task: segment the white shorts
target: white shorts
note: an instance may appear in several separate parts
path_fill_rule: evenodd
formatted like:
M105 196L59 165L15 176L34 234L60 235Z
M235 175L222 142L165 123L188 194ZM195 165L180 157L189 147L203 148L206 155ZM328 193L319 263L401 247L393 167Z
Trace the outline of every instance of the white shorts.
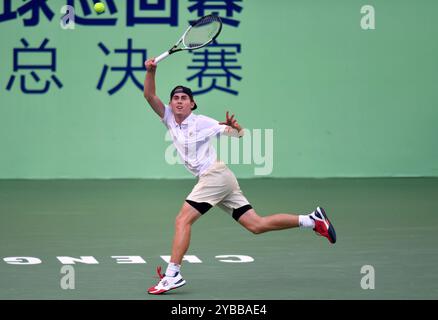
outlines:
M246 211L251 208L250 204L242 192L235 176L231 170L221 161L216 161L206 172L199 176L198 182L186 199L192 201L199 203L207 203L213 206L217 206L229 213L237 220L244 212L236 213L236 209L241 209ZM239 216L236 218L236 214Z

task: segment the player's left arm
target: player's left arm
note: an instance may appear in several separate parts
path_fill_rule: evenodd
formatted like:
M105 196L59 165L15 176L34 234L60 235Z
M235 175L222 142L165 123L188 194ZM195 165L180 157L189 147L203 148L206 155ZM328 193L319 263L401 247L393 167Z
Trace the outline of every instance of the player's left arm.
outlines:
M234 117L234 113L230 118L228 110L226 113L226 121L222 122L219 122L220 125L225 125L227 126L224 131L223 134L228 135L226 136L242 137L244 133L244 130Z

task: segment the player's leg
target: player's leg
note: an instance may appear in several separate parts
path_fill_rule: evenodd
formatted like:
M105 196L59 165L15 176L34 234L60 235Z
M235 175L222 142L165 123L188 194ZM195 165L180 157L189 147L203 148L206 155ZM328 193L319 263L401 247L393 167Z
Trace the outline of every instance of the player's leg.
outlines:
M175 221L175 230L173 242L171 259L164 276L158 285L150 289L149 293L157 294L165 292L173 288L169 289L169 285L163 287L159 284L165 283L167 284L176 282L180 286L185 283L181 276L180 269L183 258L188 249L190 243L191 227L194 222L202 215L207 212L210 208L222 200L230 191L228 188L226 181L227 180L226 167L223 163L217 162L203 174L199 178L198 182L187 197L183 206Z
M148 289L148 293L153 294L161 294L173 289L183 286L186 282L183 278L180 272L181 263L185 253L187 252L190 243L191 229L192 224L202 215L200 211L212 207L207 204L199 204L192 201L190 205L186 200L183 205L175 220L175 225L171 259L164 275L161 274L161 268L157 269L160 279L159 283L155 286Z
M238 185L237 181L234 181L235 186L233 190L218 206L232 215L233 218L249 231L255 234L263 233L269 231L287 229L301 226L300 225L300 216L295 214L281 213L264 216L259 216L249 203Z
M233 216L232 217L248 230L255 234L258 234L270 231L300 227L313 229L319 235L326 237L332 243L336 243L336 234L333 226L330 222L323 208L319 207L314 211L305 215L301 215L286 213L280 213L263 216L257 214L239 188L236 188L218 205Z
M287 229L297 227L299 227L299 215L281 213L264 216L259 216L254 209L248 209L237 221L248 230L255 234L263 233L269 231Z
M307 228L311 228L319 235L326 237L330 243L336 243L336 233L333 226L330 222L323 208L317 206L317 209L311 213L306 215L287 214L283 213L273 214L265 216L259 216L254 209L250 209L236 217L238 222L248 230L255 234L258 234L270 231L286 229L298 227Z
M243 226L254 234L258 234L270 231L286 229L298 227L311 228L318 234L327 238L332 243L336 243L336 234L333 226L328 219L324 209L319 207L314 211L306 215L299 215L287 213L280 213L263 216L259 216L251 206L241 190L237 180L231 170L226 170L227 176L226 183L231 191L218 204L221 208L231 214L233 218Z
M190 243L191 229L192 224L201 216L200 212L187 202L184 203L180 211L175 220L175 228L173 241L172 248L172 253L171 257L170 262L176 264L181 265L182 260L184 255L187 251Z

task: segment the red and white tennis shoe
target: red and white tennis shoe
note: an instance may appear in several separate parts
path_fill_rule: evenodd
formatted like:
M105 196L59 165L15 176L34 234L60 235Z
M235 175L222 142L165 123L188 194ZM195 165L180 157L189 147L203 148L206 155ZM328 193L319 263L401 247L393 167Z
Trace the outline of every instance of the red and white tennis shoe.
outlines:
M310 214L310 218L315 221L315 226L313 230L319 235L325 237L329 240L330 243L334 244L336 241L336 234L335 230L333 226L330 222L326 214L324 209L320 207L316 207L318 208L313 212L315 213Z
M165 293L166 292L180 287L186 284L186 282L178 271L174 277L166 276L162 274L161 273L161 267L158 267L157 270L158 275L160 279L160 280L157 285L148 289L148 293L156 295Z

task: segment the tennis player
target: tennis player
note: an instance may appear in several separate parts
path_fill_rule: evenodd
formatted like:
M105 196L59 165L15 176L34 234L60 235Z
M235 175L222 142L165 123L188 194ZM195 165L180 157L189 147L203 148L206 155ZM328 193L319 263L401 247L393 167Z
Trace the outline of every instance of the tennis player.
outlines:
M165 105L156 94L155 76L157 67L153 58L145 61L146 75L144 85L144 95L149 104L170 132L175 147L186 168L199 179L197 183L185 200L176 218L171 258L164 275L162 275L160 266L157 270L160 280L158 284L148 289L149 294L161 294L187 284L180 272L182 260L189 246L192 224L211 208L217 205L228 213L245 228L254 234L258 234L274 230L286 229L298 227L313 229L316 233L327 238L331 244L336 242L336 233L323 208L318 207L312 213L305 215L285 214L281 213L265 216L259 216L243 194L233 173L223 162L217 160L216 152L209 140L222 134L238 138L244 136L244 129L240 126L235 118L227 113L225 122L219 122L211 118L192 113L197 107L190 89L183 86L177 86L171 91L169 105Z

